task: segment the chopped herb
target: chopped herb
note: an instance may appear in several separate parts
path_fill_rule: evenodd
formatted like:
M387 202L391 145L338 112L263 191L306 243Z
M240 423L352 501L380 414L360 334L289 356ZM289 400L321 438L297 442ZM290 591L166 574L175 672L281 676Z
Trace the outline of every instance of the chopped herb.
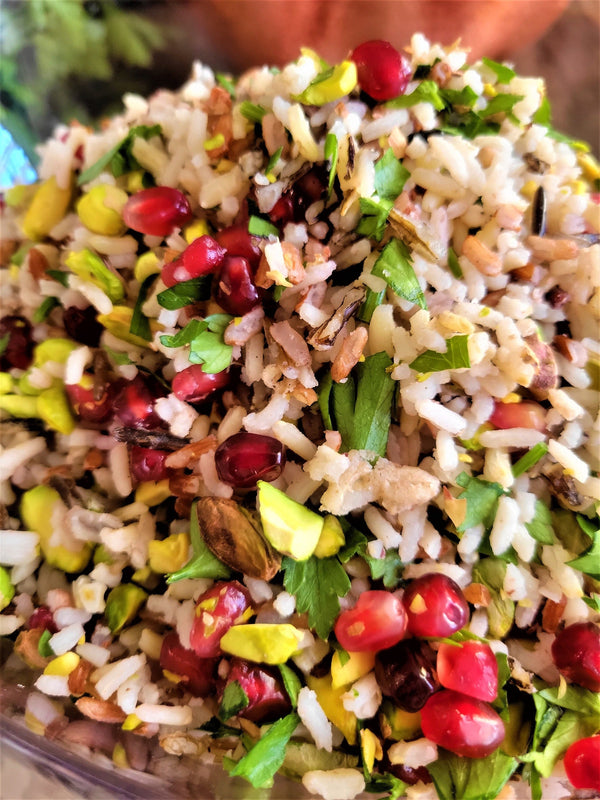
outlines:
M381 305L385 297L386 292L383 290L379 292L376 292L367 287L367 293L364 301L357 315L358 319L366 323L370 322L374 311L377 306Z
M504 494L504 490L500 484L484 480L478 477L470 476L463 471L456 479L457 484L464 489L457 498L467 500L467 506L465 518L458 528L461 532L481 524L487 529L491 528L495 517L499 497Z
M143 312L142 307L145 301L149 290L156 278L155 273L145 278L140 287L134 308L129 329L131 333L147 341L152 341L152 334L148 317Z
M278 667L283 683L293 708L297 708L297 701L298 695L302 687L302 682L294 670L285 664L279 664Z
M385 456L391 420L392 402L396 385L390 374L392 360L384 351L367 357L364 362L358 365L358 378L354 411L354 421L350 449L372 451L381 456Z
M366 552L367 540L366 536L360 531L348 522L346 518L342 517L337 518L341 525L345 536L345 543L340 549L337 554L337 558L344 564L352 558L357 555L363 556Z
M233 346L225 344L223 339L224 331L233 317L226 314L216 314L206 317L207 329L199 333L190 343L189 361L193 364L201 364L205 372L213 374L220 372L228 368L232 362Z
M49 641L52 635L48 629L44 629L38 641L38 652L42 657L46 658L54 656L55 654L50 645Z
M397 295L422 308L426 308L426 301L412 265L412 259L407 245L399 239L394 238L385 246L374 265L371 273L384 279Z
M8 346L10 339L10 334L8 333L7 332L4 336L0 337L0 355L2 355L6 350Z
M496 75L499 83L508 84L516 75L515 71L506 65L485 57L483 57L482 62L493 71Z
M220 72L215 73L215 78L218 84L227 91L232 98L235 98L236 91L235 89L235 85L230 75Z
M533 519L524 525L532 538L541 543L551 545L555 543L556 539L552 524L552 516L550 510L539 498L535 503L535 511Z
M114 351L109 347L107 345L103 345L103 348L107 353L113 362L117 365L128 365L133 363L133 362L127 353Z
M366 786L367 792L383 796L388 800L400 800L405 797L408 784L393 775L389 773L379 774L374 772L370 777L370 779Z
M257 216L253 215L249 217L248 226L248 231L250 234L262 237L267 237L273 235L277 237L279 236L279 229L267 220L265 220Z
M200 333L208 329L208 325L204 320L198 319L192 319L186 326L173 335L164 335L160 336L160 342L166 347L172 348L181 347L192 342Z
M446 116L445 122L441 129L445 133L461 136L471 139L481 135L495 135L500 129L499 123L484 120L479 114L472 110L461 113L454 111L449 112Z
M487 608L489 634L493 638L503 638L511 628L514 620L515 602L504 593L504 583L507 566L507 562L501 558L492 556L485 558L480 558L473 567L472 578L473 582L482 583L489 589L491 601Z
M490 99L485 109L479 110L479 116L483 119L501 113L509 114L516 103L523 99L523 95L503 94L499 94Z
M438 759L426 766L432 777L440 800L495 800L519 764L516 758L506 755L499 749L487 757L479 758L464 758L444 750L438 751Z
M428 350L418 356L409 366L418 372L423 373L436 372L451 369L460 369L470 367L470 362L468 350L468 342L469 336L466 334L461 334L452 337L446 340L447 349L446 353L441 353L432 350Z
M550 102L547 96L544 96L537 111L534 114L532 118L533 122L545 127L550 127L552 120L552 110Z
M342 438L342 450L347 451L352 449L352 442L354 426L354 411L356 400L356 387L354 378L351 374L346 381L342 383L335 383L332 388L333 416L335 420L335 426L340 433Z
M219 132L212 137L204 141L203 146L206 151L209 151L214 149L221 148L225 143L225 137L223 133Z
M159 305L169 310L175 310L210 298L210 291L212 276L208 275L204 275L184 282L178 283L158 294L157 298Z
M162 133L160 125L148 126L141 125L131 129L125 138L87 169L80 173L77 182L79 186L89 182L100 175L108 166L116 178L128 172L141 169L141 166L133 156L132 149L136 136L147 140Z
M592 592L590 597L583 596L582 599L594 612L600 613L600 594Z
M582 530L591 538L592 542L591 546L581 555L577 558L566 563L572 568L584 573L596 580L600 580L600 529L597 520L595 524L580 515L577 515L577 520Z
M299 715L293 712L278 720L267 730L250 750L237 763L228 757L223 760L223 765L230 775L244 778L255 788L268 787L272 785L274 775L279 769L285 757L286 747L293 733L300 721Z
M249 705L249 700L248 696L240 684L236 680L226 684L223 694L223 697L218 712L218 716L221 721L225 722Z
M189 562L179 570L170 574L166 583L172 583L184 579L210 578L214 580L221 579L228 579L231 574L229 568L214 555L209 549L201 535L197 511L195 502L191 509L189 534L193 552L193 556Z
M410 174L409 172L395 156L392 149L388 148L375 164L375 190L380 199L393 200L400 194Z
M454 249L450 247L448 250L448 266L453 276L458 279L463 279L463 274L462 269L459 262L458 257Z
M251 122L255 124L261 123L264 116L267 112L265 108L259 105L254 104L249 101L243 101L239 107L240 113Z
M357 226L356 230L358 234L380 241L385 231L387 220L394 203L390 200L383 200L378 202L371 198L361 198L359 202L360 209L362 216Z
M45 321L52 310L56 307L60 305L58 298L50 296L45 298L41 304L32 315L33 322L38 323Z
M325 429L329 430L333 430L333 423L330 411L330 402L333 385L333 380L330 372L327 372L325 376L321 381L318 388L318 401L319 409L321 413Z
M445 108L445 103L438 86L433 80L426 80L417 86L415 90L409 94L400 96L384 104L389 108L407 108L422 102L427 102L432 104L436 110L440 111Z
M526 472L543 458L548 450L548 446L544 443L540 442L535 445L511 467L514 478L518 477Z
M297 610L301 613L307 613L309 624L321 639L327 640L340 611L339 597L344 597L350 589L350 579L337 557L319 558L312 556L305 561L297 561L285 556L282 562L282 569L284 573L284 586L287 592L295 596Z
M117 273L108 267L100 256L88 249L84 249L80 251L74 251L69 254L65 263L70 270L84 281L92 283L106 293L113 303L117 303L125 297L125 290L123 282Z
M328 196L330 196L332 191L335 179L338 159L338 141L336 135L330 131L326 136L324 148L324 157L329 163Z
M383 558L374 558L368 555L364 555L365 560L369 566L373 580L381 580L386 588L391 590L397 588L402 580L403 564L397 550L387 550Z
M264 173L268 176L272 171L280 158L283 151L283 146L280 146L271 156L268 162Z
M470 86L466 86L459 90L447 89L449 88L440 89L440 94L449 106L462 107L469 109L473 108L479 96Z
M68 287L69 283L69 273L59 270L47 270L45 275L55 280L65 287Z

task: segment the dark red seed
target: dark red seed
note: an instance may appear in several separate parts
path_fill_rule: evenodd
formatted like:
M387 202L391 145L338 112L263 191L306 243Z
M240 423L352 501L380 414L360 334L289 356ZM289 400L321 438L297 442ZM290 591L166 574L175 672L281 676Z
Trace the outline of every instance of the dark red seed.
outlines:
M551 648L554 663L563 676L570 681L594 692L600 692L600 628L592 622L583 622L570 625L557 634Z
M408 59L394 48L389 42L381 40L371 40L360 45L352 52L350 59L356 63L359 86L366 94L378 101L386 101L404 93L410 81L412 73Z
M269 217L272 223L282 229L284 228L286 224L294 220L295 216L294 202L290 193L282 194L269 213Z
M407 639L386 650L378 651L375 660L375 675L383 694L393 699L396 705L405 711L414 712L420 710L428 699L439 687L434 668L435 656L428 644L417 639Z
M192 219L191 207L185 195L179 190L164 186L159 186L141 190L131 196L123 208L122 215L125 224L131 229L144 234L163 237L170 235L175 229L180 228Z
M192 242L181 254L177 259L164 265L161 276L163 281L167 287L195 278L215 272L220 265L225 255L225 250L214 238L208 235L203 235Z
M214 657L222 654L220 647L220 639L232 625L242 622L247 618L248 612L252 605L251 597L247 589L237 581L218 582L198 598L190 638L191 648L201 657Z
M0 370L5 371L14 368L25 370L31 365L33 350L32 327L28 320L18 315L8 315L0 318L0 342L5 343L0 358Z
M93 423L99 423L107 421L112 415L113 411L112 404L112 392L107 389L99 400L95 400L93 387L85 387L80 384L65 385L65 389L73 409L79 418L83 421Z
M218 373L205 373L201 365L192 365L175 374L172 383L172 391L178 399L191 403L203 402L213 394L227 385L230 379L229 370L224 370Z
M165 461L170 451L148 448L132 445L129 450L131 475L134 480L138 482L154 481L158 482L168 477L168 472Z
M35 629L39 628L47 630L51 633L55 633L58 631L58 627L54 621L53 614L47 606L42 605L37 608L29 618L27 624L29 629Z
M260 299L257 288L253 282L250 266L248 260L241 256L235 256L227 255L224 260L219 273L215 297L220 306L227 312L235 316L242 316L260 303Z
M215 462L218 475L222 481L236 488L254 488L258 480L273 481L278 478L285 464L284 446L278 440L270 436L245 432L241 432L231 436L219 445L215 453Z
M247 225L241 224L236 224L223 229L214 235L220 245L226 250L228 255L243 256L248 261L253 272L257 269L262 254L259 246L260 238L249 233Z
M291 704L282 683L280 676L268 668L249 663L239 658L234 658L231 662L230 670L227 679L227 684L235 681L239 684L246 694L249 700L248 705L237 714L254 722L267 722L277 720L289 712L291 708Z
M63 315L63 325L70 338L76 341L91 347L97 347L104 328L97 320L97 311L92 305L82 309L75 306L70 306L65 309Z
M447 637L463 627L469 618L469 607L460 587L452 579L440 573L428 573L412 581L404 593L403 601L408 617L408 629L414 636L425 637Z
M201 658L192 650L183 647L176 632L170 632L163 639L160 655L160 664L161 668L182 679L180 684L196 696L205 697L214 692L215 686L215 676L217 659L207 658Z
M164 393L158 390L158 386L153 386L152 390L141 375L137 375L132 381L124 382L117 391L113 406L114 413L125 426L136 428L151 429L163 427L163 422L155 411L155 400Z

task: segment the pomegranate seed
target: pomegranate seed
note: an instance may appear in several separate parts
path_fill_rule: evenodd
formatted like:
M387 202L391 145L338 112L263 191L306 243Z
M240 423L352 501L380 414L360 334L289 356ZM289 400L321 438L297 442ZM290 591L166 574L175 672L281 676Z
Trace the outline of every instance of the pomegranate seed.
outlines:
M132 381L124 382L121 389L117 392L113 406L114 413L123 424L128 427L148 429L163 427L163 422L154 410L155 400L162 395L157 386L151 390L142 376L138 374Z
M127 227L141 233L156 236L165 237L184 225L193 217L189 202L183 193L176 189L164 186L160 186L141 190L131 196L123 208L122 216Z
M356 606L340 613L335 625L335 634L342 647L349 651L378 651L392 647L404 637L406 631L407 619L401 600L389 592L381 590L365 591L359 596Z
M223 229L216 234L216 238L219 244L226 250L228 255L243 256L249 263L253 272L255 271L259 264L262 253L259 246L260 238L250 234L246 226L242 224L236 224Z
M486 643L475 641L466 641L459 646L444 643L440 645L437 655L437 672L440 683L446 688L454 690L483 701L493 702L496 698L498 691L498 666L494 653Z
M557 634L551 648L554 663L563 676L570 681L594 692L600 692L600 628L592 622L583 622L570 625Z
M494 408L488 421L497 428L501 429L518 428L529 428L544 432L546 428L545 420L546 416L546 411L539 403L529 400L523 400L517 403L504 403L500 401L495 401Z
M70 384L64 386L73 409L79 418L83 421L96 424L104 422L112 416L112 392L105 390L101 398L97 401L94 396L94 391L92 387L86 387L80 384Z
M250 266L248 260L241 256L235 256L227 255L224 260L220 270L216 295L216 300L225 311L236 316L242 316L260 303L258 291L252 280Z
M190 636L190 644L196 654L203 657L213 657L221 654L220 643L221 638L232 625L245 620L251 611L251 598L248 591L237 581L218 582L199 598L196 607L194 620Z
M449 636L464 626L469 617L469 608L461 589L452 579L440 573L429 573L414 580L405 591L403 598L404 605L408 618L408 629L414 636L431 637L444 637Z
M600 734L592 737L582 739L574 743L567 749L564 759L565 771L570 782L576 789L592 789L600 792Z
M195 696L205 697L214 692L217 659L201 658L192 650L183 647L176 632L170 632L163 639L159 660L161 668L182 678L181 684Z
M92 306L87 306L84 310L74 306L70 306L64 310L63 317L63 324L68 335L76 341L91 347L98 347L104 327L97 320L97 310Z
M58 629L53 617L51 610L45 605L40 605L30 616L27 624L29 629L35 629L39 628L47 630L51 633L56 633Z
M421 709L427 700L439 687L434 670L435 656L428 644L416 639L405 639L391 648L378 652L375 659L375 675L383 694L393 699L396 705L406 711L415 712Z
M404 93L412 76L412 72L408 59L394 48L389 42L381 40L371 40L364 43L355 48L350 57L356 64L359 85L362 91L377 101L386 101Z
M191 365L175 375L172 382L172 391L178 399L191 403L197 403L205 400L217 391L223 388L228 384L230 377L228 370L224 370L218 373L205 373L201 365Z
M249 700L248 706L238 712L238 716L257 722L267 722L277 720L289 712L292 707L279 675L264 667L252 664L235 657L231 662L230 670L227 679L227 684L235 681L241 686Z
M218 475L222 481L237 488L254 488L258 480L273 481L279 477L285 463L285 457L283 445L273 437L254 433L240 432L229 437L218 447L215 453L215 462Z
M489 704L454 691L445 689L433 694L427 701L421 711L421 725L424 736L436 744L460 756L475 758L485 757L495 751L504 739L505 733L504 725L501 718Z
M284 228L287 223L292 221L295 217L293 200L290 193L286 193L281 195L269 213L269 217L272 223L282 229Z
M31 365L33 349L32 327L28 320L23 317L15 315L9 315L0 318L0 340L9 337L0 358L0 369L4 371L14 368L25 370Z
M158 482L168 477L168 471L165 464L169 451L148 448L132 445L129 450L130 464L131 474L135 481L140 482L154 481Z
M225 251L214 238L208 235L203 235L192 242L181 254L177 259L164 265L161 277L166 286L170 287L178 283L212 273L219 267L225 255Z
M427 784L432 782L431 776L426 767L423 766L414 768L401 764L391 764L385 754L382 763L382 767L384 771L390 773L400 780L407 784L412 786L419 782Z

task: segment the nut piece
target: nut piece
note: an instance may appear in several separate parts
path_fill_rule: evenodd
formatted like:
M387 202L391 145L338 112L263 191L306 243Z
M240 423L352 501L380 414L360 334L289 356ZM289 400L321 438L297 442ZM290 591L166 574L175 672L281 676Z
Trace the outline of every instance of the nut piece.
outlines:
M475 236L469 234L466 238L463 244L462 253L482 275L493 276L499 275L502 271L502 259Z
M309 345L317 350L326 350L333 346L337 337L350 317L356 313L362 304L366 295L366 288L363 286L353 286L346 294L342 302L330 318L327 320L312 333L307 340Z
M368 340L368 329L362 326L357 328L346 337L343 342L339 352L333 362L331 369L331 374L333 381L338 382L342 381L347 378L353 367L357 364L361 357Z
M524 338L535 365L535 369L534 376L528 388L533 396L538 400L543 400L547 399L549 390L558 387L558 370L552 348L547 344L541 341L536 333Z

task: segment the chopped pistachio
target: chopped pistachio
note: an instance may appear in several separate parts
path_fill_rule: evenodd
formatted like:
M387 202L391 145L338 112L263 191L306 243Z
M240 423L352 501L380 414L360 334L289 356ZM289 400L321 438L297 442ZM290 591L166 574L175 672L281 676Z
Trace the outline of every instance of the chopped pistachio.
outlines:
M140 607L147 597L147 593L139 587L133 584L122 584L112 589L107 598L105 613L108 626L113 633L117 633L128 623L134 619Z
M76 421L71 411L70 405L65 392L60 386L54 386L41 392L37 399L37 416L45 422L51 429L56 431L65 435L72 433L76 426Z
M69 651L51 660L44 669L44 675L64 676L68 676L78 665L80 661L80 656L74 652Z
M71 352L79 347L77 343L65 338L58 337L47 339L36 346L33 353L33 365L37 367L41 367L48 361L52 361L63 364L65 364Z
M48 234L64 217L71 201L72 187L62 188L57 185L56 178L53 176L41 184L36 191L25 215L22 226L25 237L38 241L44 239Z
M0 410L4 411L16 418L38 418L38 404L37 397L31 397L14 394L5 394L0 396Z
M13 378L9 373L3 372L0 375L0 395L3 395L11 393L13 386Z
M118 236L127 229L121 215L122 209L128 199L127 193L115 186L101 184L95 186L81 197L77 203L76 210L81 221L88 230L101 235L110 236Z
M0 566L0 611L7 607L14 597L15 591L14 587L11 582L9 574L4 567Z
M233 625L223 636L220 641L220 646L223 651L254 662L272 664L283 664L298 651L299 644L303 637L302 633L291 624L268 624L243 624Z
M157 256L153 251L148 251L137 258L137 260L134 268L134 277L138 282L143 283L144 280L151 275L160 273L160 264Z
M324 558L336 555L345 542L345 538L343 530L338 518L332 515L326 515L324 519L321 533L314 551L314 555L319 558Z
M70 270L84 280L93 284L105 292L113 303L118 303L126 295L123 283L119 276L109 268L99 256L90 250L85 250L71 252L65 261Z
M367 651L361 652L347 652L347 658L341 659L340 654L337 650L332 657L331 668L332 687L337 688L347 686L367 674L373 669L375 661L375 653Z
M149 565L152 571L159 574L164 574L174 572L180 569L188 560L190 543L189 534L182 532L177 534L173 534L162 540L154 540L149 543L148 547Z
M327 717L343 734L350 745L356 744L357 738L357 718L354 713L346 710L343 705L342 696L348 687L333 688L330 675L318 678L309 674L307 677L307 686L316 693L318 702Z
M135 501L143 503L150 508L158 505L168 499L171 495L168 478L157 482L153 481L142 482L137 487L135 491Z
M314 552L322 532L324 521L323 517L288 497L285 493L266 482L260 480L257 485L258 489L258 497L259 511L265 537L276 550L297 560L304 560L310 557Z
M189 244L196 239L202 236L210 233L210 227L205 219L198 219L189 224L184 230L184 237L187 243Z
M353 91L357 84L357 70L354 61L347 60L342 62L318 76L302 93L297 99L304 104L321 106L341 98Z

